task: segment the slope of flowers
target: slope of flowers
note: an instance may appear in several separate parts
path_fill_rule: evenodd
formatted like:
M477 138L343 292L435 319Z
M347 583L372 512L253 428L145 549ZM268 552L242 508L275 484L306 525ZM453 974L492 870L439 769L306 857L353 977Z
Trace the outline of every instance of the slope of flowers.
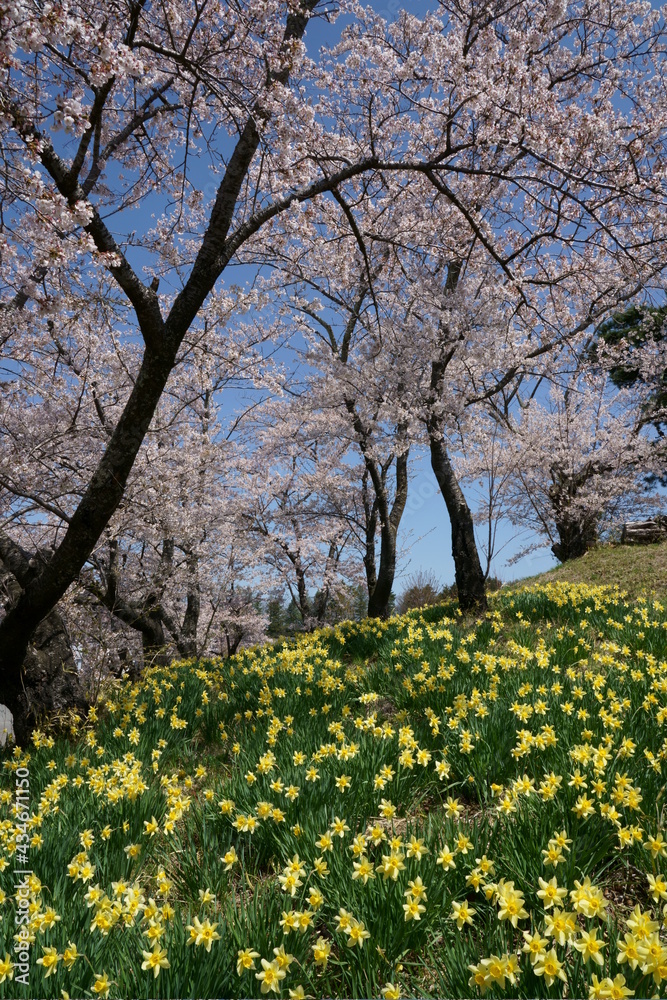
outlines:
M664 838L664 790L667 755L667 617L659 602L625 603L619 593L581 585L547 584L497 598L488 616L466 623L453 608L431 608L382 623L368 620L305 636L295 643L249 650L227 661L178 663L151 671L137 684L110 689L75 740L36 733L30 752L7 750L0 777L0 994L54 997L415 996L610 997L665 995L667 988L667 843Z

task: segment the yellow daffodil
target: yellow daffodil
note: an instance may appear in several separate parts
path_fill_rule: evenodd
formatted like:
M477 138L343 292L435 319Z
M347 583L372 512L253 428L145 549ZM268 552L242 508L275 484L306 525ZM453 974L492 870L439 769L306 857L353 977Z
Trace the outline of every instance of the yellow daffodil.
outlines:
M238 950L237 964L236 965L237 973L240 977L245 971L255 968L254 958L255 959L260 957L259 952L249 949Z
M4 959L0 959L0 983L13 979L14 971L14 966L8 953L5 953Z
M92 986L93 992L99 996L104 998L108 997L111 984L106 973L105 973L95 975L95 981Z
M322 970L326 968L329 958L331 950L331 943L321 936L320 936L312 947L313 954L315 965Z
M203 944L207 952L210 952L213 941L220 940L220 934L216 932L217 923L211 923L208 919L203 922L200 921L198 917L194 917L193 924L187 926L187 930L190 934L190 938L187 944L193 944L197 947Z
M450 919L456 921L457 927L460 931L465 924L472 925L473 921L473 916L478 912L465 901L461 903L454 901L452 903L452 911L450 915Z
M255 978L259 980L261 984L261 991L264 995L270 991L279 993L281 980L285 978L286 974L285 970L281 969L277 961L268 962L267 960L262 958L261 963L263 971L255 974Z
M152 970L155 978L159 975L161 969L170 967L170 963L167 959L167 953L166 949L162 949L156 944L152 951L142 951L144 960L141 967L143 971Z
M37 959L37 964L42 966L44 970L45 978L49 977L56 971L57 965L62 956L58 954L56 947L44 947L42 956Z
M551 986L557 977L564 982L568 981L562 965L556 953L555 949L552 948L549 952L545 953L543 957L538 960L533 967L533 970L537 976L544 977L547 986Z

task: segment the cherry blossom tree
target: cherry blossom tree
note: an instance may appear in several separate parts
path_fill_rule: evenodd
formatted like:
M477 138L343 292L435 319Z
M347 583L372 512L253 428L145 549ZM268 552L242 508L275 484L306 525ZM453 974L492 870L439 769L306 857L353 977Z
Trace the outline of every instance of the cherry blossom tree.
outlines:
M556 558L563 562L583 555L597 541L600 532L617 526L626 518L661 503L658 495L647 490L646 475L660 460L653 442L642 430L641 412L626 391L612 393L604 375L576 372L565 385L552 384L546 399L535 398L516 410L502 426L489 418L486 429L480 429L475 442L469 441L469 451L459 470L469 480L487 477L492 460L498 486L493 498L496 516L504 516L515 526L537 532L549 542ZM489 519L488 504L479 510L482 517ZM499 430L504 438L503 448L499 448Z
M298 351L304 369L299 404L300 411L319 415L319 436L340 442L342 476L328 478L326 493L332 510L350 526L357 546L361 549L368 593L368 616L387 617L397 563L397 536L407 500L409 480L408 463L411 440L410 417L397 410L391 356L382 348L381 325L377 299L383 262L370 263L356 248L343 241L338 247L325 246L316 231L307 249L307 274L298 266L281 267L273 282L282 286L286 311L304 344ZM392 306L401 307L396 296L391 296ZM306 235L302 232L299 246L303 250ZM347 267L339 258L347 254Z
M239 416L223 427L218 410L221 392L252 377L260 361L256 321L237 328L233 346L220 338L219 324L203 338L187 338L179 358L178 375L164 396L127 482L124 498L60 609L62 627L52 631L49 643L42 635L35 653L46 671L33 671L23 682L35 713L53 703L54 675L60 676L59 664L65 663L69 688L78 686L68 634L82 663L124 663L129 669L171 657L212 653L261 634L261 614L243 596L243 568L252 558L245 540L234 528L234 516L225 493L226 468L232 460L227 437ZM23 553L40 551L46 561L69 522L68 512L81 496L113 426L119 399L131 389L132 372L114 339L108 341L98 333L108 327L98 314L97 324L52 322L11 341L11 367L6 370L0 410L4 434L0 437L0 500L5 526L0 535L0 555L20 573L20 543ZM231 614L230 627L221 646L220 619ZM233 294L235 313L244 312L239 293ZM230 310L218 300L220 322ZM249 296L254 307L260 305L256 295ZM141 640L138 650L132 632ZM100 603L109 614L100 615Z
M268 590L279 582L287 591L305 629L324 623L331 602L344 587L358 582L359 566L349 517L354 488L343 461L347 443L341 445L332 434L329 422L303 408L303 396L294 401L270 399L252 410L243 427L244 453L236 459L236 507L239 526L255 538L260 560L264 568L264 584Z

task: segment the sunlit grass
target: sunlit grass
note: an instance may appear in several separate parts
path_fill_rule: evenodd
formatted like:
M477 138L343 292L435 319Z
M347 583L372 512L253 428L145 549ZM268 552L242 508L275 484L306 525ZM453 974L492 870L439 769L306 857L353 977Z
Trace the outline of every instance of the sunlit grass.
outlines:
M659 602L626 603L617 592L556 582L496 598L489 616L463 621L453 605L314 633L286 646L253 649L227 661L183 662L149 672L139 684L113 687L75 740L37 733L30 754L7 750L0 794L0 996L200 996L417 996L608 997L664 995L667 973L663 823L667 708L667 616ZM29 771L28 851L15 809L15 783ZM15 936L24 927L29 935L29 982L23 986ZM27 911L18 909L15 871L30 868Z

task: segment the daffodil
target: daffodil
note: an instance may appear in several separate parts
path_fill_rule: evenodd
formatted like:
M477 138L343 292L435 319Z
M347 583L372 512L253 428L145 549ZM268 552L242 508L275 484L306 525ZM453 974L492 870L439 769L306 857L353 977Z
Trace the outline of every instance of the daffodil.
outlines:
M599 980L597 975L593 974L589 987L588 1000L606 1000L610 996L608 979Z
M321 936L320 936L312 947L313 954L315 965L322 969L326 968L331 950L331 943Z
M626 983L625 977L621 974L617 974L613 980L609 979L604 981L608 983L609 994L610 1000L622 1000L626 997L634 995L634 991L625 985Z
M667 900L667 881L661 873L654 876L648 873L647 878L649 885L649 890L652 897L655 902L658 902L660 899Z
M207 952L210 952L213 941L220 940L220 934L216 932L217 923L212 923L207 919L202 923L198 917L194 917L193 924L187 926L187 930L190 934L190 938L187 944L193 944L197 947L203 944Z
M540 936L539 932L531 933L528 931L523 931L524 943L522 947L522 951L530 956L531 965L534 965L544 957L549 943L548 939Z
M236 965L237 973L240 977L245 971L255 968L254 958L255 959L260 957L259 953L250 949L243 949L238 951L237 963Z
M94 993L101 997L105 998L108 997L111 984L106 973L105 973L95 975L95 981L91 987Z
M444 871L456 868L454 857L454 853L449 848L447 844L445 844L439 853L436 859L436 864L441 865Z
M583 956L585 961L591 960L600 966L604 966L604 959L602 953L605 943L597 938L597 931L595 928L590 931L582 931L581 936L573 941L574 946Z
M566 942L572 939L576 933L576 919L575 915L555 908L554 911L545 915L545 933L548 937L552 937L560 946L564 946Z
M426 847L422 839L412 836L406 845L406 853L409 858L414 858L419 862L425 854L428 853L428 847Z
M356 920L352 920L347 931L348 937L347 943L349 947L357 946L362 949L365 940L371 937L370 933L365 927L364 923Z
M381 994L384 1000L400 1000L401 994L399 986L393 983L390 983L381 988Z
M284 944L278 948L274 948L273 953L276 961L281 969L289 970L290 965L294 960L294 955L285 952Z
M232 846L225 854L222 859L225 864L224 871L229 871L232 867L238 860L238 857L234 848Z
M562 965L556 953L555 949L552 948L549 952L545 953L543 957L533 966L533 970L537 976L544 977L547 986L551 986L557 977L567 983L567 978Z
M473 917L477 911L468 905L465 901L461 903L454 901L452 903L452 911L450 915L450 919L456 921L457 927L460 931L465 924L472 925L473 921Z
M427 900L426 889L423 883L421 877L417 876L415 880L409 880L408 887L404 892L405 897L406 895L418 900L422 899Z
M567 889L558 886L556 876L547 881L539 876L538 880L540 887L537 893L538 898L542 900L545 909L549 909L558 904L567 896Z
M279 993L281 980L285 978L286 974L285 970L281 969L277 961L268 962L267 960L262 958L261 963L263 971L254 975L261 982L261 991L264 995L270 991Z
M44 947L42 956L37 959L37 964L43 967L46 979L56 972L57 965L62 956L58 954L56 947Z
M346 832L349 832L350 828L347 824L345 820L335 816L331 828L331 833L335 836L343 838Z
M314 860L313 865L313 869L316 874L322 878L326 878L330 872L329 871L327 864L323 857L319 857Z
M14 966L8 953L5 953L4 959L0 959L0 983L13 979L14 971Z
M316 844L321 851L333 851L333 841L330 832L326 832L320 836L318 840L316 840Z
M626 932L621 942L620 935L617 944L618 949L617 956L617 960L619 964L628 963L629 967L634 971L636 969L640 959L639 953L637 948L638 942L634 935Z
M279 923L286 935L291 931L298 929L299 923L299 911L282 911L282 914Z
M63 963L68 970L72 968L76 960L80 957L80 953L78 952L76 944L70 941L64 951L62 957Z
M421 920L421 915L427 908L417 900L419 899L410 898L403 904L404 914L404 918L406 922L412 920Z
M141 967L143 971L152 970L155 978L159 975L161 969L170 967L170 963L167 959L167 953L166 949L162 949L156 944L152 951L142 951L144 960Z

